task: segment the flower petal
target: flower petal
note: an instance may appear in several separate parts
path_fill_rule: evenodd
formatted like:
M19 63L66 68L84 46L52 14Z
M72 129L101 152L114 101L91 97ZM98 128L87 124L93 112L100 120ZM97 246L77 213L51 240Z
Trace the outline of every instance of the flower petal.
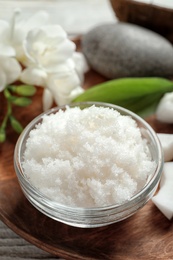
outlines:
M15 56L15 50L11 45L13 44L9 41L10 33L10 27L8 23L6 21L0 20L0 55L5 55L10 57L11 56Z
M0 55L4 55L10 57L14 57L16 54L16 52L14 48L8 45L2 44L4 43L0 43Z
M71 92L69 96L70 100L71 101L84 92L84 89L81 87L79 86L77 87L73 90Z
M43 106L43 110L45 111L49 109L50 109L53 104L53 98L52 93L48 90L50 89L45 88L43 92L43 98L42 96Z
M81 84L80 83L80 82L76 72L74 71L76 70L73 70L63 73L49 74L49 76L47 80L47 85L50 90L54 90L54 89L59 91L64 94L68 94L74 89Z
M79 95L84 92L84 88L83 90L80 86L78 86L67 95L63 95L62 93L59 93L54 97L56 102L59 106L71 103L71 101Z
M6 86L6 77L5 73L1 70L0 71L0 92L2 92Z
M20 65L16 59L14 58L3 56L1 56L0 59L0 70L3 70L6 76L6 85L10 84L19 79L20 74L22 69Z
M48 13L44 11L41 11L37 12L33 15L27 19L23 16L17 16L17 14L18 13L14 12L14 19L13 19L15 24L11 26L12 27L13 26L14 28L13 37L12 42L14 47L16 51L16 55L18 60L23 63L23 60L25 60L25 57L22 43L24 39L25 39L28 32L30 30L34 28L42 26L45 24L47 24L49 17Z
M36 85L36 86L40 86L44 87L45 86L45 82L47 78L47 74L44 71L37 68L33 68L29 67L31 68L27 68L22 71L20 78L21 81L27 84Z
M56 72L61 64L66 63L67 60L71 58L72 58L73 52L75 48L75 47L74 43L68 40L65 40L65 41L61 43L55 48L50 51L47 51L43 57L42 55L42 59L41 62L46 69L47 71Z
M49 89L52 93L57 104L60 105L68 104L77 94L83 92L83 90L80 86L80 82L75 70L72 70L68 72L63 74L57 74L49 75L47 82L47 85Z
M74 67L74 61L68 62L72 57L73 53L75 49L75 44L71 41L67 39L66 33L58 24L53 26L46 26L39 28L34 29L29 32L23 46L24 47L25 55L29 59L25 61L25 65L29 67L32 62L36 66L44 68L47 72L52 73L57 72L62 65L65 67L70 64L71 68Z
M85 73L89 70L89 66L86 60L84 55L83 54L78 52L74 52L73 55L73 59L75 63L75 68L79 77L81 81L82 84L84 80L84 73Z

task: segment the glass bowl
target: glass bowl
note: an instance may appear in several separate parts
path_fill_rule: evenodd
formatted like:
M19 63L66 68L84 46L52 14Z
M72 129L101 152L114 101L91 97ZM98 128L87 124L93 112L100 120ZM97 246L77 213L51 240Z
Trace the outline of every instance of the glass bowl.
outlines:
M84 208L86 207L72 207L60 204L48 198L33 186L26 177L22 165L23 155L25 148L27 139L31 130L35 128L35 125L42 122L42 117L44 114L49 115L58 112L60 109L65 110L67 106L56 107L36 117L24 130L17 141L14 154L14 165L19 183L26 197L31 203L36 208L44 214L53 219L72 226L86 228L98 227L103 226L120 221L127 218L135 213L147 203L153 196L158 186L163 168L163 154L161 146L156 134L146 121L141 118L137 115L130 111L121 107L106 103L92 102L83 102L79 103L75 103L68 106L71 107L75 107L77 106L83 109L94 105L98 107L108 107L118 111L123 115L131 116L137 123L137 124L140 129L142 137L146 139L153 160L156 164L155 172L151 173L144 187L136 194L123 204L100 207Z

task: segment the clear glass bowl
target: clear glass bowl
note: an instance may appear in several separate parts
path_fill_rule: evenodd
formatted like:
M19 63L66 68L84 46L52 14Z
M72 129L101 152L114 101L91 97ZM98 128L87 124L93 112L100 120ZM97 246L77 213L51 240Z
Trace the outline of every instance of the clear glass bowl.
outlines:
M26 197L39 211L53 219L72 226L88 228L103 226L123 220L137 212L141 208L152 198L158 186L163 168L163 155L160 143L154 130L150 127L148 123L137 115L130 111L121 107L106 103L92 102L83 102L79 103L70 104L70 107L78 106L82 109L92 105L112 108L118 111L122 114L131 116L137 123L143 136L147 141L152 157L156 164L156 169L147 180L145 186L129 200L123 204L119 205L114 205L102 207L87 208L73 207L63 205L51 200L37 190L28 180L22 167L22 161L27 139L31 130L34 129L36 124L42 122L42 116L45 114L49 115L49 114L58 112L59 108L65 110L67 106L56 107L36 117L24 130L17 141L14 154L14 166L21 187Z

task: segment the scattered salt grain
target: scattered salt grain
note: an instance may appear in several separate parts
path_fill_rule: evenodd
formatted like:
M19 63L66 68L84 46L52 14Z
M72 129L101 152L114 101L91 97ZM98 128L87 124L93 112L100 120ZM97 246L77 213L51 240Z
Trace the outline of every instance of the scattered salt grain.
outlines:
M135 122L131 117L122 115L117 111L109 108L92 106L82 110L78 107L71 108L67 107L65 111L61 110L55 114L48 115L44 115L42 123L37 125L31 132L27 141L23 161L23 168L26 176L35 187L52 200L65 205L81 207L90 207L105 206L115 204L121 204L129 199L145 185L147 178L155 169L155 163L153 162L145 139L141 138L141 133Z

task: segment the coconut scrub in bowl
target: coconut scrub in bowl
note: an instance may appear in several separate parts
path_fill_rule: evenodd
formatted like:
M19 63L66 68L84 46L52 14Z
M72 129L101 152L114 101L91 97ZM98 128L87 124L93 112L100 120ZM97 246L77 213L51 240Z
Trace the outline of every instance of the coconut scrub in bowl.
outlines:
M39 210L48 216L58 221L77 227L95 227L102 226L116 222L126 218L133 214L147 202L154 194L157 188L161 175L163 164L163 159L161 147L156 135L152 128L142 119L135 114L123 108L114 105L103 103L84 102L55 108L35 118L25 129L19 138L15 148L14 163L19 182L25 195L32 204Z

